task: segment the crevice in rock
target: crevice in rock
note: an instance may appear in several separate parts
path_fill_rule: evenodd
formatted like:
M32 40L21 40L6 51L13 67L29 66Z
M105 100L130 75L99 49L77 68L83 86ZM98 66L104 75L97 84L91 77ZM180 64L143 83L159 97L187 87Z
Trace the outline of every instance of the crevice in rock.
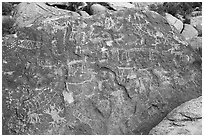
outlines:
M184 114L180 112L179 114L180 114L184 117L188 119L183 119L180 121L195 121L199 119L202 119L202 117L192 117Z
M48 3L45 3L47 6L56 7L60 9L63 9L72 11L76 11L74 7L72 6L64 5L58 4L54 4L52 5Z
M184 26L185 26L183 22L183 27L181 30L180 34L182 34L183 31L185 27Z
M100 70L103 70L111 72L114 76L114 81L124 92L127 97L132 100L132 99L129 94L126 88L123 84L119 83L117 79L117 75L116 72L115 72L109 68L107 67L102 66L101 68L100 66Z

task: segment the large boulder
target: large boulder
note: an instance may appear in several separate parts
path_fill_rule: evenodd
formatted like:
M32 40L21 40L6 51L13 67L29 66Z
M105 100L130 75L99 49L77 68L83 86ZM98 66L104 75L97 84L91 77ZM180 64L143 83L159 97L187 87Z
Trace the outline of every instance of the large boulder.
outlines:
M151 129L155 126L174 108L184 102L202 95L202 73L200 67L200 58L184 40L175 29L170 27L165 18L154 12L148 11L139 11L132 9L113 12L108 11L101 15L96 15L88 18L72 17L68 15L58 16L48 16L33 24L19 29L15 35L3 37L2 50L2 95L3 109L2 118L3 134L148 134Z
M155 127L150 131L150 135L202 135L202 96L195 99L193 99L183 104L176 108L167 115L167 117Z

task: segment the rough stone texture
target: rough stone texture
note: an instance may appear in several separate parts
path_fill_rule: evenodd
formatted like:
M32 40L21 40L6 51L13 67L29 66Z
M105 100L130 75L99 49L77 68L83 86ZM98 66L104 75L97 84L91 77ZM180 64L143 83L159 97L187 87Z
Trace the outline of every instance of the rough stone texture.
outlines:
M170 14L166 13L165 12L165 16L169 24L175 27L178 31L180 33L183 28L183 22Z
M150 135L202 135L202 96L195 99L193 99L183 104L176 108L168 114L166 118L150 131Z
M195 37L193 38L188 41L192 48L195 49L202 48L202 37Z
M18 28L25 27L32 24L42 20L48 17L53 17L65 15L76 16L80 16L75 13L70 11L59 9L49 6L42 2L22 2L16 6L15 13L14 17L16 21L15 23L15 27Z
M148 134L152 127L156 126L172 109L184 102L201 95L202 87L202 73L200 69L200 64L195 62L200 59L187 44L174 28L171 28L165 19L155 12L145 11L137 11L132 9L118 12L108 12L88 18L70 17L69 15L63 16L48 17L29 26L19 29L15 35L3 37L2 50L2 88L3 112L2 116L3 134Z
M198 16L190 18L190 24L195 27L198 32L199 33L197 34L202 36L202 16Z
M187 40L191 40L193 38L198 36L198 32L192 25L188 24L184 24L184 28L181 34L183 36L185 36L183 37Z

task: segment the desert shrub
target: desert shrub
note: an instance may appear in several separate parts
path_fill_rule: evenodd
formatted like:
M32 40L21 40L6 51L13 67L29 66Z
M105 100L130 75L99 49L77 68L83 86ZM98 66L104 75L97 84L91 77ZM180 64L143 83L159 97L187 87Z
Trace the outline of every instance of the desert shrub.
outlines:
M13 5L18 3L13 2L15 3L6 2L2 2L2 34L3 36L14 33L13 25L15 21L14 20L12 17L12 12L14 7Z

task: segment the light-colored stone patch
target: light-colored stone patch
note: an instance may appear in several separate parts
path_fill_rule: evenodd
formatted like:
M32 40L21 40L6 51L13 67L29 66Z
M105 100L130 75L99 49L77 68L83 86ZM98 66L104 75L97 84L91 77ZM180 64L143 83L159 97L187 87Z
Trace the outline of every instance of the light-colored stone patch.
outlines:
M178 107L176 108L167 115L166 118L150 131L149 135L202 135L202 96L184 103Z
M64 100L70 104L70 103L74 102L73 93L71 91L70 93L65 91L63 91Z
M183 22L170 14L166 13L165 16L167 20L168 23L176 28L178 30L179 34L183 28Z
M188 24L184 24L184 28L181 34L186 40L189 40L193 38L198 36L198 32L192 25Z

